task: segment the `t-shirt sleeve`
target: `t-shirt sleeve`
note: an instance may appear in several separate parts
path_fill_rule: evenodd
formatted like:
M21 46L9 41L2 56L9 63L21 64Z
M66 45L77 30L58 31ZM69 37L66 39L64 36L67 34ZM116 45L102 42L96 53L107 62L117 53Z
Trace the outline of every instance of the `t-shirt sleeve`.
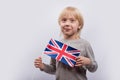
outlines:
M86 48L86 57L90 58L91 62L91 64L87 65L86 66L87 69L91 72L95 72L97 70L98 66L97 62L96 62L93 50L90 44L89 43L87 44L85 50Z
M44 64L44 69L41 71L43 71L50 74L55 74L56 70L56 60L52 58L51 57L50 65L46 64Z

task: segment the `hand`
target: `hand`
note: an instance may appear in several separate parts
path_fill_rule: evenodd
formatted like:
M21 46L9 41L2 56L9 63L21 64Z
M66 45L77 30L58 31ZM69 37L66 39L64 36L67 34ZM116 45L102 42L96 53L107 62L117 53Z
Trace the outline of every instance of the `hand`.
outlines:
M89 58L82 56L80 56L76 58L76 65L74 66L79 66L79 67L84 65L88 65L91 64L91 60Z
M44 64L42 62L42 58L40 57L36 59L35 58L34 64L36 68L44 69Z

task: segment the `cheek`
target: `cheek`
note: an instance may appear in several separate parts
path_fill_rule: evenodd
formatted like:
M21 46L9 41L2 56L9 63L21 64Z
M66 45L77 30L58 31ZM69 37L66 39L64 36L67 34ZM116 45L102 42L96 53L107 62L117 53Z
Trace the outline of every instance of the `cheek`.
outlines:
M59 24L60 28L62 29L64 25L65 24Z
M59 26L62 32L63 28L63 25L59 24Z
M78 26L75 26L74 25L73 30L77 32L79 29L79 27Z
M64 27L64 23L63 23L58 24L62 27L63 25Z

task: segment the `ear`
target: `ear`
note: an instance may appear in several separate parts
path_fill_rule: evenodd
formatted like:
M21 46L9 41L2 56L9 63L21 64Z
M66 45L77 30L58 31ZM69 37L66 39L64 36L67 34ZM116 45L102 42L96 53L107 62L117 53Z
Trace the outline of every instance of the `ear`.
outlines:
M78 29L81 29L81 26L79 26Z

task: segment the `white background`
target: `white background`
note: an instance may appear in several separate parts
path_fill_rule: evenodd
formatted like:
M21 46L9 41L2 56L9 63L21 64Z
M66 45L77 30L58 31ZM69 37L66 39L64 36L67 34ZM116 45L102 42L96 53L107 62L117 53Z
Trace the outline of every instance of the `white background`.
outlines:
M40 56L42 56L45 63L49 63L49 57L46 55L42 54L43 51L46 45L50 39L51 38L59 39L59 34L60 30L57 21L60 11L67 6L73 6L79 8L84 17L85 23L84 27L82 31L81 37L84 38L90 42L93 48L95 54L96 60L97 61L99 66L97 72L93 73L88 72L87 75L89 80L120 80L119 72L120 70L120 50L119 52L120 46L120 38L119 34L120 34L119 30L120 24L120 9L119 11L120 4L119 6L120 1L118 0L42 0L0 0L0 77L1 75L0 80L53 80L56 78L52 75L50 75L40 71L34 67L34 59Z

